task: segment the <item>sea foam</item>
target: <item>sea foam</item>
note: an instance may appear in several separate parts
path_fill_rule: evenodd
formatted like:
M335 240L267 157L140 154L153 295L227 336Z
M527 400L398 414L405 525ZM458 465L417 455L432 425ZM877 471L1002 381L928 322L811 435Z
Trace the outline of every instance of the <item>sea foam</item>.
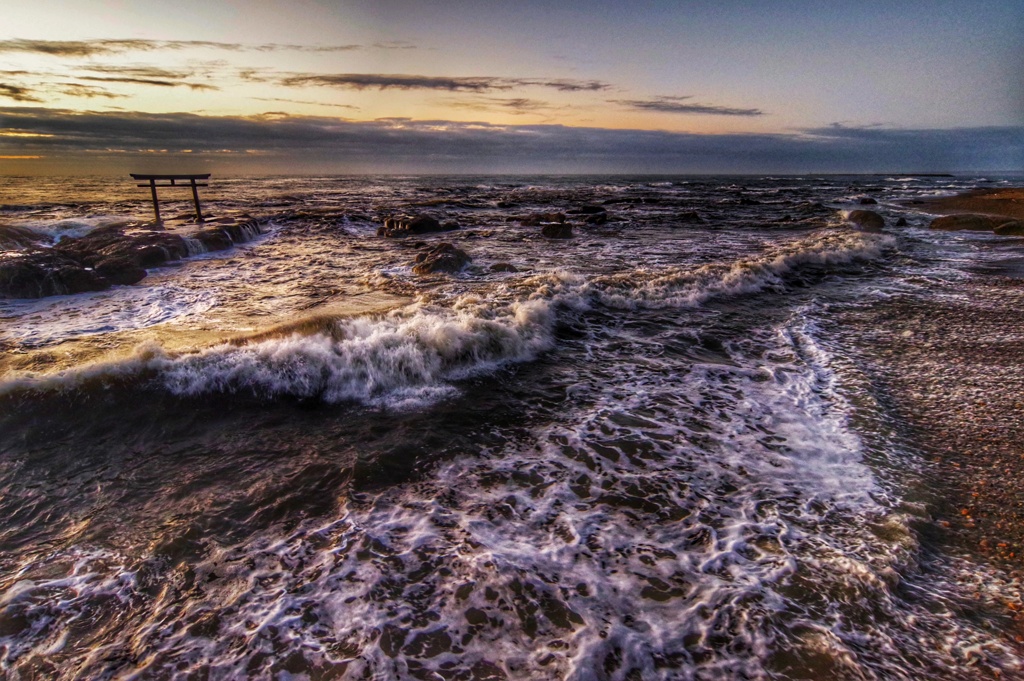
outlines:
M344 402L407 404L427 402L452 392L451 382L510 364L532 360L555 345L554 329L560 314L583 312L594 304L617 308L696 306L716 296L745 295L784 285L784 278L805 266L843 265L880 256L894 242L890 237L847 232L828 231L770 249L763 254L728 263L706 265L696 269L637 270L618 275L587 277L560 270L529 277L498 289L488 301L470 293L455 297L447 307L418 304L382 317L371 316L338 320L327 333L293 334L242 345L224 344L196 353L173 356L148 345L130 359L46 376L24 375L12 377L0 385L0 394L24 388L65 389L109 376L121 381L129 376L157 372L157 383L178 396L247 391L262 398L316 398L329 403Z

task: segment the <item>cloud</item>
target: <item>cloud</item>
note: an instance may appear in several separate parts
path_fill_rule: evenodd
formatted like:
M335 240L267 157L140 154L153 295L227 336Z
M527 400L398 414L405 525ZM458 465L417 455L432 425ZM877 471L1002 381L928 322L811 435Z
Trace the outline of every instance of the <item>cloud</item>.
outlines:
M192 77L195 73L191 70L174 70L152 66L138 66L95 65L82 68L84 71L132 78L174 80Z
M268 52L275 51L324 52L329 53L362 49L362 45L331 45L323 46L268 43L264 44L249 44L209 41L153 40L135 39L102 39L83 41L72 41L9 39L0 41L0 53L22 52L73 58L81 58L137 51L178 50L193 48L235 51L253 51Z
M621 104L634 109L677 114L692 114L755 117L765 115L760 109L752 108L735 108L715 105L688 103L692 96L661 96L653 98L638 100L610 100L614 103Z
M242 77L252 80L274 80L284 86L295 87L317 86L356 90L372 89L383 90L389 89L406 90L420 89L459 92L485 92L510 90L519 87L541 87L570 92L603 90L611 86L600 81L586 81L563 79L508 78L487 76L475 77L446 77L398 74L347 73L343 74L293 74L281 76L268 75L251 69L242 73Z
M44 101L33 94L33 90L22 86L0 83L0 97L11 99L20 102L29 102L36 103Z
M187 87L193 90L204 90L213 91L221 89L213 85L198 83L192 83L175 80L165 80L146 78L103 76L81 76L80 79L89 81L153 86L162 87Z
M95 173L104 157L143 158L146 149L193 150L192 159L202 156L226 165L236 157L235 173L300 172L661 173L961 172L1017 169L1024 165L1024 127L967 128L926 130L818 128L783 134L692 134L657 131L565 127L560 125L502 125L446 121L420 121L396 118L362 122L329 117L291 116L280 113L254 117L202 116L182 113L86 112L23 106L0 108L0 129L30 134L5 142L5 154L50 156L65 164L71 159L86 159Z
M583 80L561 79L541 80L521 79L516 81L520 85L544 87L567 92L592 91L598 91L610 89L610 85L601 81L593 80Z
M55 83L48 87L48 91L53 91L67 96L87 98L105 98L109 99L122 98L126 98L127 95L110 92L110 91L103 88L77 83L64 82L66 83Z
M304 74L285 77L280 79L280 84L291 87L316 86L361 90L370 88L379 90L392 89L406 90L417 89L427 89L457 91L487 91L497 89L510 89L512 86L505 83L502 79L481 77L433 77L414 75L386 74Z
M486 112L493 112L497 111L505 113L517 114L540 113L552 110L550 103L544 101L519 97L508 98L489 96L479 96L466 99L449 98L440 102L445 106L467 110Z
M257 101L287 103L342 108L353 110L360 110L358 106L347 104L329 103L313 101L284 98L254 97L248 98Z

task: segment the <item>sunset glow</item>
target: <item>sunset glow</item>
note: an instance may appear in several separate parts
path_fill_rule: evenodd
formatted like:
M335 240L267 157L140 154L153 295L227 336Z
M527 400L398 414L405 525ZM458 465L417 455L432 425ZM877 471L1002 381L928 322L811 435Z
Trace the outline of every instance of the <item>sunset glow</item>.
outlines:
M558 139L555 148L574 145L570 129L587 130L603 160L588 167L567 156L518 158L511 170L607 170L616 168L616 151L633 149L621 131L658 132L673 158L650 159L652 170L732 170L738 148L772 146L772 153L741 165L746 171L810 168L843 170L938 164L932 169L1020 166L1023 95L1019 74L1024 11L1014 2L989 3L966 10L951 1L900 5L872 2L828 9L795 1L761 13L738 3L649 3L633 11L613 2L568 3L553 9L541 2L507 7L479 3L343 2L177 2L172 11L162 2L12 2L7 5L0 33L0 146L4 159L45 160L16 168L33 172L75 171L84 152L141 153L157 134L170 154L236 149L237 137L262 126L264 140L284 133L283 127L317 128L307 139L314 149L340 148L325 128L363 125L378 131L396 119L409 120L418 132L398 145L408 151L429 135L451 135L449 126L538 128ZM248 171L470 170L502 168L451 141L454 159L444 164L385 162L369 148L345 146L345 157L265 148L276 160ZM951 158L935 159L936 138L952 130L963 135ZM996 132L996 141L978 142L978 131ZM619 164L624 171L645 165L640 159ZM809 139L823 150L802 154ZM872 140L896 133L881 149ZM817 158L837 147L833 161ZM751 139L737 147L736 136Z

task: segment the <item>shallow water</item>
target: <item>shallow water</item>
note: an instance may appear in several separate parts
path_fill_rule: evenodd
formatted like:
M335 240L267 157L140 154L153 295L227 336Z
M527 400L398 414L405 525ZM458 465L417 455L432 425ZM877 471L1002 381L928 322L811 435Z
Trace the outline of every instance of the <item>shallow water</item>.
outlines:
M36 301L0 301L5 372L0 382L0 577L0 668L11 678L423 678L427 679L978 678L1021 675L1021 659L995 599L1020 586L996 568L937 551L920 534L929 517L919 491L920 454L888 417L850 351L859 331L826 332L835 311L959 277L1014 252L993 236L927 233L928 216L899 201L976 186L981 178L278 178L214 183L209 211L245 210L265 218L264 234L223 253L201 255L153 272L137 286ZM111 179L29 188L7 178L0 222L50 235L82 233L115 216L144 220L146 201ZM573 240L547 240L517 217L602 204L610 221L589 226L576 214ZM374 235L384 216L422 211L463 225L457 231L393 241ZM410 269L419 248L452 241L474 259L461 274L418 277ZM886 218L906 217L911 226L876 235L851 231L841 220L867 194Z

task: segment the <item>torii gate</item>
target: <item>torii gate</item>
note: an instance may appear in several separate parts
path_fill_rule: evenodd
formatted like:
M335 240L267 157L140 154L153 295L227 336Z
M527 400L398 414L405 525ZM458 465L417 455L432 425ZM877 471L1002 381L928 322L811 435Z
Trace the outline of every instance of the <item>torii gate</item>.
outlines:
M211 174L161 175L137 174L131 172L130 176L134 179L148 181L148 184L138 184L139 188L149 186L151 190L156 223L161 223L160 213L157 194L157 187L191 187L198 222L204 222L201 210L197 187L207 187L208 184L197 184L197 180L208 180ZM157 184L156 181L169 181L169 184ZM177 181L185 181L189 184L176 184Z

